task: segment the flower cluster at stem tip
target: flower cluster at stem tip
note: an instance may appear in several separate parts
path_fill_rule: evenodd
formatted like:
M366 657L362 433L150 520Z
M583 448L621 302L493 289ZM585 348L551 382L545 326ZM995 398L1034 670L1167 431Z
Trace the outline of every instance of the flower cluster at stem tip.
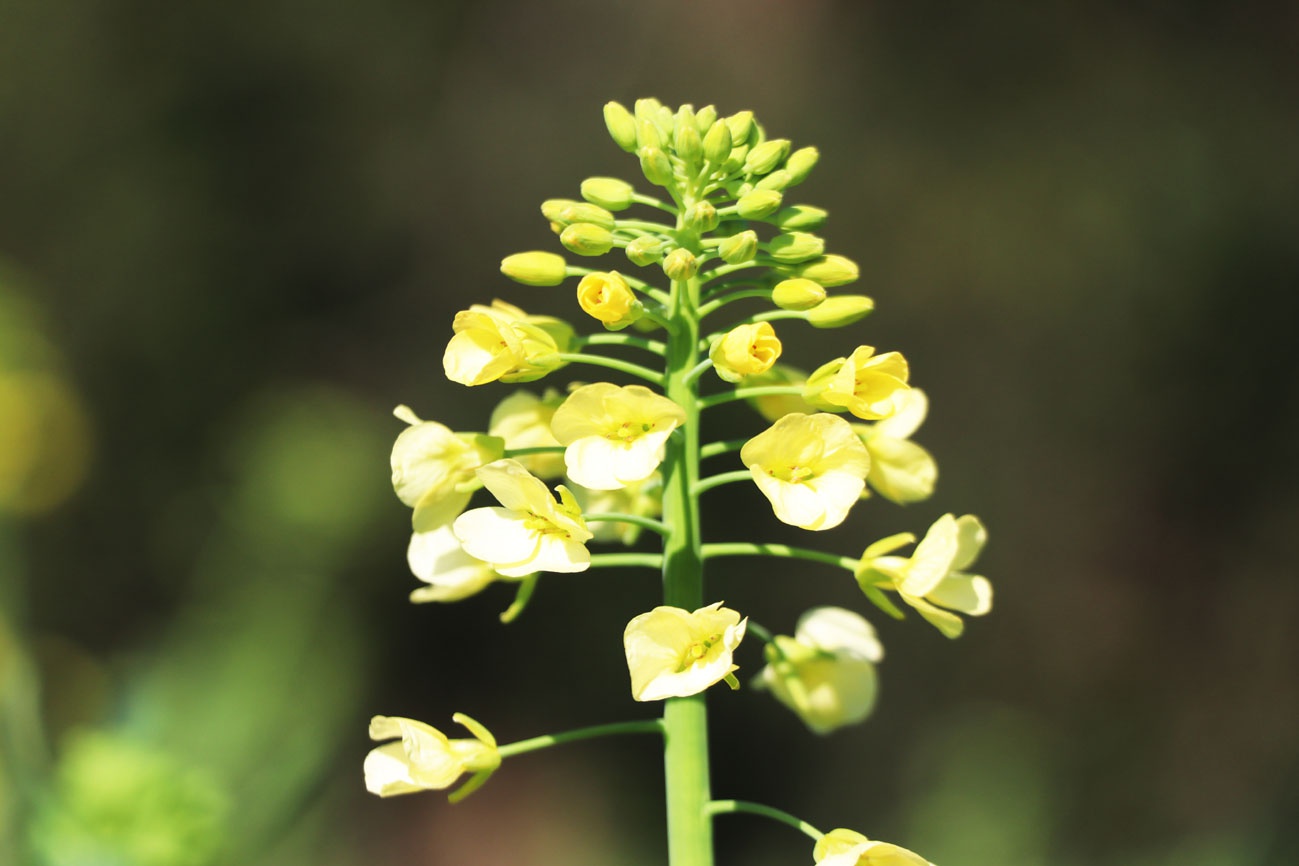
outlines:
M865 721L877 705L877 667L885 653L874 628L859 612L836 607L816 607L799 617L792 636L772 633L720 601L703 605L702 563L732 555L800 558L851 574L866 601L898 620L908 607L950 639L991 608L991 584L970 570L987 537L975 516L939 516L918 543L910 532L882 538L858 556L767 543L702 541L698 511L703 492L734 482L753 482L732 504L767 502L776 521L815 533L847 522L856 503L875 494L900 506L924 501L934 493L938 470L931 454L911 439L929 412L926 394L911 385L911 365L899 351L820 336L830 350L805 371L784 362L784 329L841 330L873 312L873 298L840 290L860 277L856 262L828 250L819 232L829 214L792 196L818 163L819 151L769 136L748 110L722 117L712 106L671 108L644 98L630 110L613 101L603 111L612 141L637 160L644 185L613 177L588 177L573 198L547 199L540 211L565 253L537 250L507 255L499 270L526 290L515 293L526 307L533 292L570 284L586 328L497 299L457 312L443 356L446 378L467 387L534 382L575 364L613 378L507 393L496 406L485 433L457 432L399 406L395 415L408 424L392 448L392 481L398 497L413 510L408 562L422 586L410 594L415 602L457 602L501 581L516 584L516 598L501 619L519 616L543 573L574 573L602 567L643 566L663 569L665 601L630 619L623 635L633 701L652 702L690 698L723 681L739 689L737 657L747 633L763 641L765 665L753 682L820 735ZM368 788L381 796L448 787L470 774L456 798L476 788L510 755L537 748L544 737L499 747L483 725L457 714L475 738L456 741L414 719L376 716L370 734L381 741L364 763ZM824 865L923 866L928 862L908 850L843 829L816 836L815 861ZM743 441L705 439L704 412L730 402L749 405L767 426ZM663 552L592 553L587 544L639 545L646 529L662 537ZM720 458L732 460L731 471L702 472ZM481 488L496 501L468 507ZM610 254L619 261L589 267Z

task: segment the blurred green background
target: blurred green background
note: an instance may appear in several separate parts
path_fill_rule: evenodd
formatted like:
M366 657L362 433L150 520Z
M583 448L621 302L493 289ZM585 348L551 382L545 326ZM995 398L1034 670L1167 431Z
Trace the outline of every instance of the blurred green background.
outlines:
M498 296L534 311L579 317L569 292L511 285L496 269L510 251L559 248L535 208L592 175L639 175L602 129L601 104L645 97L755 111L769 134L820 147L823 159L798 198L830 209L829 248L857 259L879 312L850 332L783 332L788 360L809 367L860 342L905 351L933 409L918 437L941 466L935 498L904 509L873 499L815 543L850 554L892 530L920 531L945 510L982 516L992 539L980 563L999 593L993 614L950 643L919 621L876 621L886 647L880 708L867 724L818 739L768 696L751 690L713 695L714 794L770 802L827 829L843 825L911 847L943 866L1263 866L1299 861L1299 585L1296 581L1299 259L1299 16L1293 4L716 2L188 2L0 0L0 737L0 863L99 866L664 863L660 762L648 740L598 741L511 760L481 793L452 808L436 793L383 802L364 793L360 773L370 714L408 715L445 727L456 710L483 720L502 741L653 712L630 701L619 639L625 622L657 601L655 576L630 569L547 579L518 623L496 622L511 596L501 587L453 607L408 604L408 510L390 493L387 462L398 402L460 430L482 429L504 386L467 390L442 378L440 360L455 310ZM709 592L781 632L814 603L866 607L853 585L824 573L726 560L711 572ZM808 841L780 826L741 816L718 821L720 864L810 863ZM712 538L779 530L759 496L735 486L710 501ZM758 429L739 406L717 425L728 436ZM740 673L761 665L750 646Z

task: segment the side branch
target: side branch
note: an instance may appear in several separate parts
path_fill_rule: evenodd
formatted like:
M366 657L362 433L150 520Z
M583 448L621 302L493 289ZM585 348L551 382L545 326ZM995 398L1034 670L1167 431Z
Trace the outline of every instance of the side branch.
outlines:
M713 558L731 556L768 556L809 560L841 568L854 573L859 563L858 559L827 552L781 544L765 543L730 542L730 543L703 544L703 556L705 560Z
M754 802L737 800L715 800L706 805L706 811L711 816L722 814L747 813L763 816L785 824L799 830L814 840L820 840L824 834L815 827L791 814L775 808Z
M600 355L589 355L577 353L557 353L552 356L547 354L546 358L553 357L571 363L582 363L614 369L645 380L655 385L662 386L664 378L662 374L643 366L618 359L610 358Z
M729 483L752 480L753 476L750 470L745 469L722 473L701 479L692 486L692 494L698 496L711 489ZM710 545L705 545L706 550Z
M620 522L635 525L655 532L661 536L666 536L670 534L670 528L662 522L648 517L624 513L612 512L593 514L584 514L583 519L587 522Z
M498 752L502 759L556 745L587 739L621 734L650 733L663 734L663 725L661 719L654 719L599 725L577 729L562 733L531 738L500 746Z
M773 385L769 386L756 386L744 388L738 388L702 398L698 401L700 407L704 409L729 402L756 397L772 395L803 395L805 388L800 385Z

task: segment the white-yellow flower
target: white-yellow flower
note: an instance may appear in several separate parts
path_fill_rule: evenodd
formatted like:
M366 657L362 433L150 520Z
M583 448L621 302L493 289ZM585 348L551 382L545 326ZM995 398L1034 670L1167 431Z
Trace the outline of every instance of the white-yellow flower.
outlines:
M761 673L761 681L779 701L795 712L814 733L825 734L844 726L860 722L869 715L875 704L877 693L876 663L883 658L883 649L872 626L859 614L839 607L819 607L808 611L800 618L793 639L779 634L767 650L768 664Z
M890 555L895 550L916 540L913 534L906 533L883 539L867 548L855 574L861 584L897 591L902 599L949 638L957 637L963 632L964 622L954 611L973 616L984 615L990 611L992 603L992 586L985 577L966 573L986 542L986 531L977 517L968 514L958 518L946 513L934 523L909 557Z
M410 592L410 600L417 603L430 602L451 602L470 597L501 577L486 563L467 554L454 534L452 526L448 524L429 531L413 533L408 548L407 560L412 573L427 585Z
M870 840L862 834L847 829L839 828L826 833L815 845L813 855L816 866L934 866L929 861L909 850L893 844Z
M621 489L602 491L593 490L574 484L573 492L582 509L583 514L588 517L601 514L616 513L655 518L662 514L662 477L656 472L644 481L631 483ZM627 545L633 545L639 537L642 529L638 524L615 521L591 521L589 525L596 541L605 542L617 541Z
M676 607L661 606L633 618L624 631L624 645L631 681L632 694L636 701L651 701L697 694L719 681L728 678L737 667L732 661L733 652L743 638L747 623L736 611L724 607L718 602L691 612Z
M495 739L487 729L470 717L457 713L452 719L467 728L475 739L449 739L439 730L419 721L400 717L374 716L370 723L369 734L372 740L399 739L372 749L363 763L367 791L384 797L427 790L447 789L467 772L474 777L450 797L454 802L477 788L501 763Z
M493 381L522 382L535 380L564 365L555 355L567 351L574 336L571 326L555 318L531 315L514 306L496 299L490 306L474 305L456 315L452 325L454 334L444 353L444 371L448 379L471 387Z
M420 420L409 407L402 405L393 410L396 416L411 425L397 437L391 455L392 484L402 502L414 509L413 522L416 532L427 531L450 522L465 508L478 485L475 469L502 456L504 443L498 438L472 433L457 434L440 423Z
M926 395L919 388L911 388L897 396L897 411L891 416L872 425L864 424L852 425L866 446L871 458L871 467L867 479L868 485L882 496L898 504L905 504L926 499L932 494L937 476L937 466L929 451L908 439L926 418L928 404Z
M809 530L824 530L839 525L860 497L870 465L869 454L849 423L836 415L791 413L746 443L741 450L741 460L749 468L758 487L772 504L775 515L783 522Z
M502 438L506 449L545 447L561 447L551 431L550 423L556 409L564 401L562 396L556 389L547 389L541 397L524 390L514 392L499 403L491 414L488 434ZM544 479L561 477L564 470L563 454L557 451L551 455L547 453L524 455L515 458L534 475Z
M647 479L664 460L665 442L673 430L685 421L685 411L671 400L640 385L620 386L602 382L584 386L575 390L555 412L550 425L555 438L566 447L564 456L568 476L576 483L594 490L612 490Z
M838 358L820 367L808 378L805 395L809 402L821 409L837 412L847 411L864 420L878 420L891 416L898 408L898 397L908 389L909 367L904 357L898 351L875 355L873 346L859 346L848 358Z
M532 475L514 459L497 460L478 469L477 476L503 507L476 508L462 514L454 523L454 532L466 553L489 564L496 572L507 577L521 577L536 571L580 572L590 567L590 556L584 543L592 538L572 493L561 485L557 489L561 499L557 502L543 482Z

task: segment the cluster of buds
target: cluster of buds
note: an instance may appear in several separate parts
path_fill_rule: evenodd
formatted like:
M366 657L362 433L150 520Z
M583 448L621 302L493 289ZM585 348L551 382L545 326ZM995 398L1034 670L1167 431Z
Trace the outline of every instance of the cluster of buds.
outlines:
M531 314L501 299L457 313L443 358L447 378L466 386L537 381L572 363L600 367L619 379L507 394L493 412L486 432L458 433L400 406L396 414L408 424L392 450L393 488L413 512L409 567L425 585L410 594L413 601L459 602L499 580L517 583L517 595L501 619L519 616L543 572L576 573L595 567L650 566L664 571L664 602L631 619L623 635L633 700L643 702L689 699L722 681L738 689L736 653L747 634L764 641L766 665L754 681L820 735L866 720L876 704L877 672L884 651L872 625L857 611L819 607L801 616L792 636L775 634L719 601L704 605L702 564L713 557L744 555L791 557L827 564L850 573L868 601L896 619L909 607L949 638L991 607L990 582L969 571L987 536L974 515L938 517L908 556L900 552L917 537L906 533L875 541L858 557L792 546L745 542L705 543L699 529L699 499L706 490L751 481L780 522L814 532L841 526L859 501L873 494L902 505L930 497L938 474L932 455L910 439L927 415L928 399L910 383L910 366L901 353L852 344L805 372L784 362L776 322L833 330L855 324L875 308L871 297L838 291L858 280L858 267L815 234L827 220L827 211L788 199L817 163L818 150L768 136L749 111L721 117L713 107L671 109L645 98L629 110L615 101L605 106L604 121L616 145L637 157L644 180L664 192L653 196L622 179L596 176L581 183L577 199L548 199L540 209L566 252L586 260L620 252L622 269L585 267L557 252L531 251L505 256L500 271L525 287L556 287L573 280L578 308L600 328L587 335L563 320ZM472 790L509 755L541 747L528 740L501 748L479 723L458 715L476 739L451 740L421 722L377 716L371 734L401 740L375 749L366 765L369 788L382 795L449 786L468 772ZM819 863L926 863L905 849L841 830L815 835ZM717 405L746 401L768 426L744 441L704 441L703 413ZM664 553L591 552L588 544L632 545L646 529L663 537ZM735 303L758 308L716 331L703 322ZM703 476L703 462L738 453L739 469ZM480 487L496 504L467 508ZM612 353L635 351L658 362L650 366ZM673 803L672 750L669 746L669 812ZM673 739L671 715L656 730Z

